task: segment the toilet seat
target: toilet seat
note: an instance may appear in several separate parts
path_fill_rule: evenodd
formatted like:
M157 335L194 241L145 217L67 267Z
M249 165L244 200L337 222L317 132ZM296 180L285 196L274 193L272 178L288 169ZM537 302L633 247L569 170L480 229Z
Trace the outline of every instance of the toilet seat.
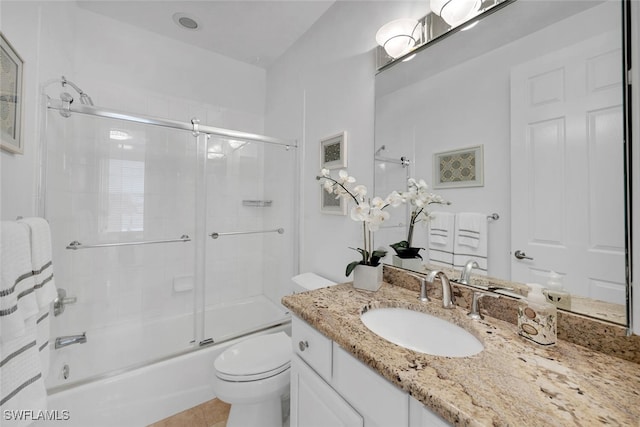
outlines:
M243 382L256 381L277 375L289 369L291 360L291 339L283 331L275 334L264 335L248 339L225 350L214 362L215 374L219 379L234 382Z

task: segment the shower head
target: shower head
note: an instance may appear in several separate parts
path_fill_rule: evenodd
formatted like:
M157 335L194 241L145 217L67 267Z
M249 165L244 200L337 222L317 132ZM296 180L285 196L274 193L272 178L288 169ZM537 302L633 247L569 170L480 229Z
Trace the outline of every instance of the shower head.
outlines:
M61 82L62 86L68 85L72 87L80 96L80 103L83 104L92 106L94 105L92 99L75 84L72 82L68 80L63 76L61 78Z
M375 151L374 155L376 155L380 153L382 151L386 149L386 146L384 145L383 144L380 148Z
M81 95L80 93L80 100L81 104L84 104L92 106L94 105L92 100L90 96L89 97L86 93L82 93Z

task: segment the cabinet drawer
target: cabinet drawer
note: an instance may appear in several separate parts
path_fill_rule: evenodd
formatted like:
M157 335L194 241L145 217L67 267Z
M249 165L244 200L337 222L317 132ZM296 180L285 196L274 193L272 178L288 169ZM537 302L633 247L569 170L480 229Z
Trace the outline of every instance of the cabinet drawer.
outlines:
M299 355L302 359L322 377L327 381L331 380L332 360L332 341L324 336L305 322L296 316L292 316L292 342L294 353Z

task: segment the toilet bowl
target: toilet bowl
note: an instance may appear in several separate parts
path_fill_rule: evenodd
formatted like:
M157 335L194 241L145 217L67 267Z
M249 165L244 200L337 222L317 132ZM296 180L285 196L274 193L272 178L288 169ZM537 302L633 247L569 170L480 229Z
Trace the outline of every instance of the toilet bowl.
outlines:
M214 366L213 390L219 399L232 405L227 422L227 427L283 427L283 399L288 396L290 380L290 368L292 349L290 337L283 332L249 338L228 348L215 359ZM292 278L296 292L336 284L312 273L306 273Z

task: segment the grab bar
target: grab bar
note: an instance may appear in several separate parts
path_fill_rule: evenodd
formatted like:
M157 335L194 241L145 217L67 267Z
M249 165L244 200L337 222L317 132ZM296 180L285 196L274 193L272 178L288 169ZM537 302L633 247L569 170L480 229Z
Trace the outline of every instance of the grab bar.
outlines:
M225 232L214 232L210 234L210 238L216 239L220 237L220 236L229 235L239 235L250 234L269 233L276 232L280 234L284 234L284 230L283 228L279 228L277 229L257 231L247 231Z
M72 242L65 248L67 249L76 250L80 249L99 248L105 247L126 246L141 245L161 243L165 243L188 242L192 239L187 235L183 235L178 239L157 240L147 241L127 242L107 243L101 244L85 245L77 241Z

